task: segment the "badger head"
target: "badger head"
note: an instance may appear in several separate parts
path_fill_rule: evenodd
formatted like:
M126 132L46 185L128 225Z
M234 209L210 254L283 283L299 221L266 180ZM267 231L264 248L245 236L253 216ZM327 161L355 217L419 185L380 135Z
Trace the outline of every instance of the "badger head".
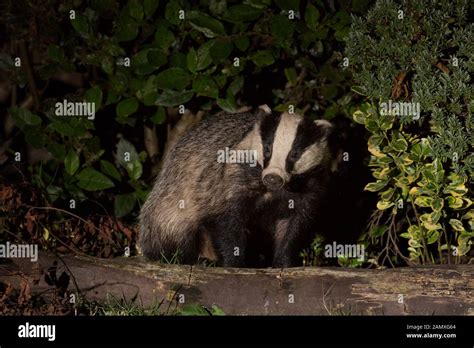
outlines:
M260 115L260 119L256 127L258 131L256 148L258 161L262 169L262 180L267 189L273 191L283 188L295 176L307 173L319 166L327 166L330 159L328 141L332 128L331 123L325 120L317 120L313 121L296 114L283 113L279 115L265 113Z

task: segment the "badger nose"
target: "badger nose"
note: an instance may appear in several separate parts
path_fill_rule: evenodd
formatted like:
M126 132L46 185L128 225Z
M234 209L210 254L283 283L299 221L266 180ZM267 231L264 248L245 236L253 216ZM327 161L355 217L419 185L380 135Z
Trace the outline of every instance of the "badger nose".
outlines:
M263 182L268 189L272 190L276 190L281 188L284 184L284 180L280 176L273 174L268 174L263 177Z

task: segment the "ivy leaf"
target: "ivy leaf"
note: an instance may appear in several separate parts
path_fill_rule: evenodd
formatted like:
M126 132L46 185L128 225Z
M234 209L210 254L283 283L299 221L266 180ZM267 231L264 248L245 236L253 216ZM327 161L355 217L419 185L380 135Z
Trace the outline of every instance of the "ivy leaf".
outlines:
M114 183L107 177L103 174L89 167L83 170L76 176L80 181L76 184L83 189L89 191L93 191L102 190L114 187Z
M64 160L65 169L68 174L72 176L76 172L79 167L80 162L79 161L79 157L76 152L72 151L69 151Z

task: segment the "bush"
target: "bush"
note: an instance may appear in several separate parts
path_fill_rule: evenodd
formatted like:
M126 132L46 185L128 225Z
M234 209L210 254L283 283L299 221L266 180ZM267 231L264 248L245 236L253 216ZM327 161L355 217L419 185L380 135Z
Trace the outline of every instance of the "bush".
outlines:
M347 41L346 54L357 85L353 89L369 99L353 116L355 121L364 125L369 133L368 148L371 154L370 164L375 181L366 186L366 190L378 193L377 213L372 222L367 238L385 247L382 261L397 262L401 258L411 263L459 262L470 253L474 234L474 211L472 207L472 185L474 162L473 146L474 126L472 115L474 107L472 78L474 70L474 24L469 22L468 13L473 11L466 0L433 2L420 0L404 1L401 5L391 1L379 0L364 18L355 18ZM407 239L408 245L399 242L398 237Z

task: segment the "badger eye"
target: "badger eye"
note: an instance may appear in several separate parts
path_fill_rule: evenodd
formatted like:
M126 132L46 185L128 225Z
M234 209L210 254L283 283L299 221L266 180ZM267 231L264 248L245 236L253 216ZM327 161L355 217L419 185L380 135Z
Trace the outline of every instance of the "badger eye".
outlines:
M290 153L288 157L289 160L293 162L295 162L298 158L298 154L294 152L290 152Z
M264 157L270 157L271 153L271 146L269 145L265 145L264 148Z

